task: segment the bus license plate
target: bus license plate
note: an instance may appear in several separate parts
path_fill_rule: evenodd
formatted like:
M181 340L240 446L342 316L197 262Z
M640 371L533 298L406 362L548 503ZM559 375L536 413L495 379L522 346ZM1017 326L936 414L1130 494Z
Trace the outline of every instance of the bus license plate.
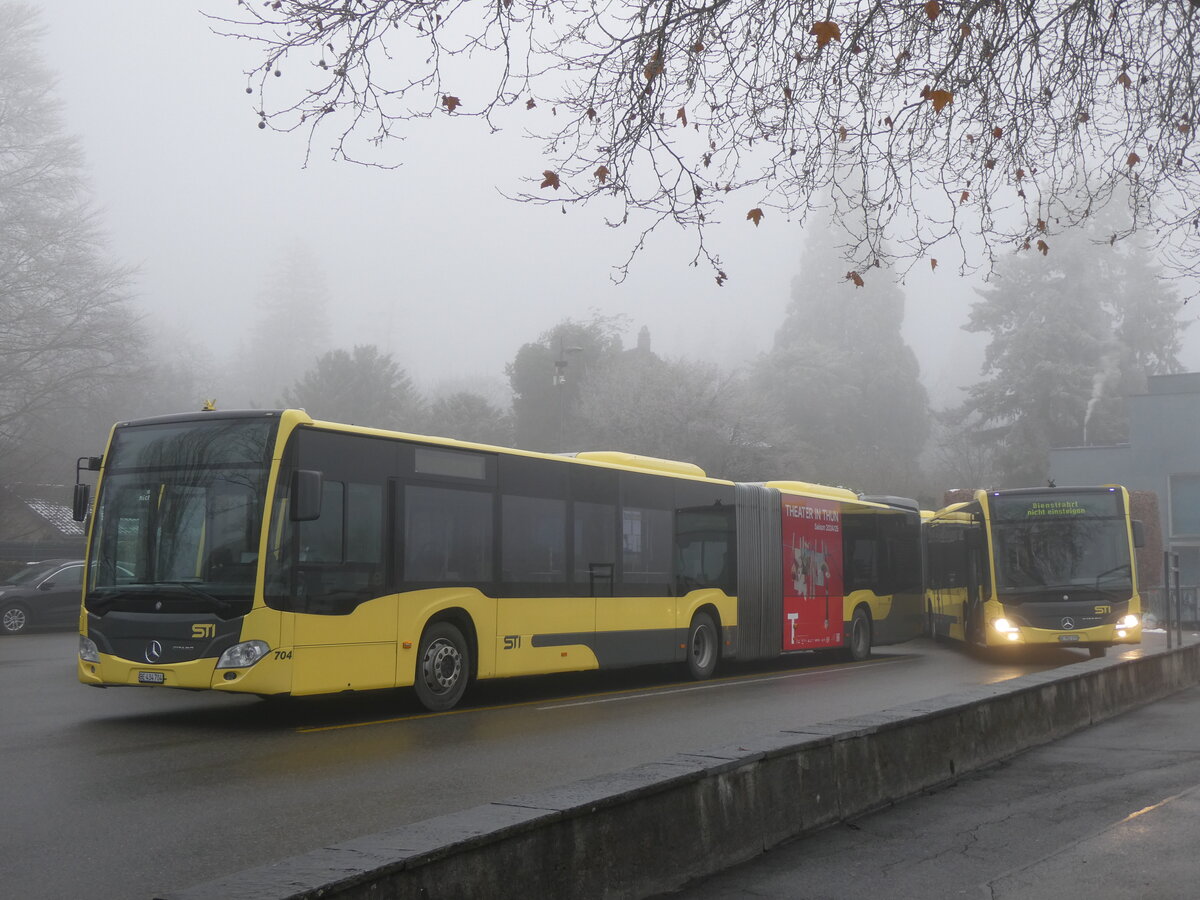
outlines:
M1061 642L1078 642L1080 638L1078 634L1060 634L1057 639Z
M138 673L138 683L161 684L165 683L165 673L161 672L149 672L143 671Z

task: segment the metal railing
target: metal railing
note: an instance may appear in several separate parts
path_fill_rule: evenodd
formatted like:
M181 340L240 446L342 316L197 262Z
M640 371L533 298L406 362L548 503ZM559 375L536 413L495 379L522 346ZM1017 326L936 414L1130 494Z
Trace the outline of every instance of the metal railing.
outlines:
M1167 630L1169 648L1177 642L1182 644L1182 629L1200 628L1200 585L1180 585L1179 554L1164 550L1163 559L1163 584L1158 587L1141 589L1144 622L1149 627L1161 627Z

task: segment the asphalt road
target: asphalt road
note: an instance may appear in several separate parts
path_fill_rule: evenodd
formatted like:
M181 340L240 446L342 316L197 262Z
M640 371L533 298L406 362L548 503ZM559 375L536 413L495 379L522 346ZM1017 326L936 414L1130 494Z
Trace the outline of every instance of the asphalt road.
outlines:
M0 895L25 898L87 896L93 900L135 900L380 830L491 801L791 726L856 715L1082 660L1082 652L1053 648L1033 659L982 659L956 648L920 641L882 650L868 663L840 664L814 654L756 667L728 667L710 683L682 682L672 670L530 679L478 686L460 711L426 715L406 691L282 703L150 688L96 690L75 682L76 635L59 633L0 638Z

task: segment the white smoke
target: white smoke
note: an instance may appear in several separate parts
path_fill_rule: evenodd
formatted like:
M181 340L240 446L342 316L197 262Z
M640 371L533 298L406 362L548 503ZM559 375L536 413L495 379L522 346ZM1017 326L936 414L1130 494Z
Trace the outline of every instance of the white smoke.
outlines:
M1110 392L1110 386L1119 383L1120 372L1119 361L1119 347L1112 345L1101 358L1100 367L1093 376L1091 396L1087 404L1083 425L1083 446L1089 446L1088 432L1089 424L1094 411L1098 405Z

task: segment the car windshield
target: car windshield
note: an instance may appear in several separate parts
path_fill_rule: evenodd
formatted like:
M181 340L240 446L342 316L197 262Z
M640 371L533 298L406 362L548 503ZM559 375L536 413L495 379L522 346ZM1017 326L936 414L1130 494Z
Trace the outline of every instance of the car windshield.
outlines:
M152 592L159 602L154 608L173 612L178 604L162 604L162 597L176 598L192 606L248 610L253 593L275 420L238 418L225 420L130 426L116 430L97 502L88 596L88 608L110 606L124 598L136 601Z
M1075 493L1047 495L992 496L992 508L997 586L1001 592L1024 592L1045 588L1088 587L1102 591L1131 590L1132 578L1128 532L1119 497L1116 493Z

